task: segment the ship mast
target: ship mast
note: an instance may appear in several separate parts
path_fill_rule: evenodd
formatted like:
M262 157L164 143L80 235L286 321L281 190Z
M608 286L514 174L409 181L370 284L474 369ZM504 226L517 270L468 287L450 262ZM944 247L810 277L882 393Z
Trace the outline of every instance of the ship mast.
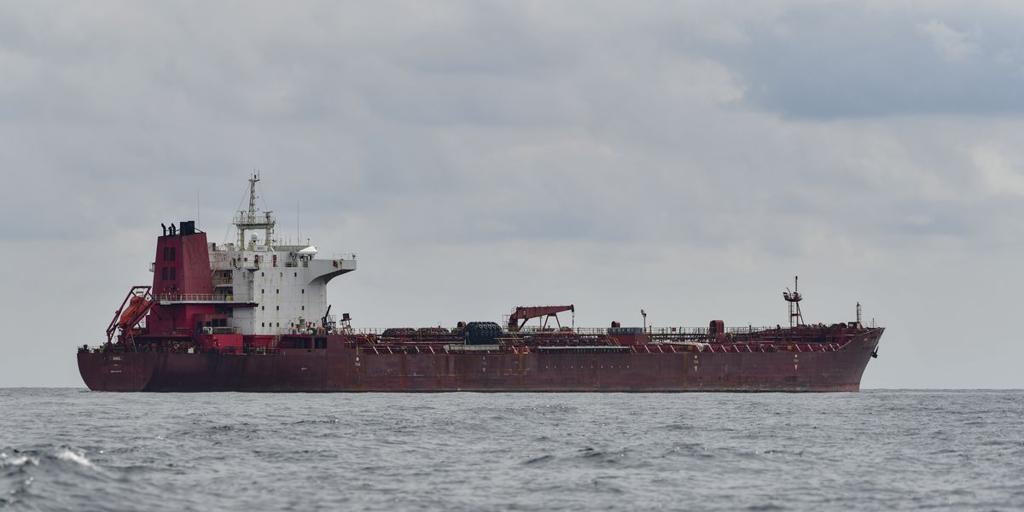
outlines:
M264 230L264 237L263 244L268 247L271 247L275 221L272 215L272 211L266 211L259 215L256 206L256 183L260 181L259 174L254 172L252 176L248 179L249 183L249 202L247 211L240 211L234 220L234 224L238 231L238 243L240 248L245 248L245 232L251 230Z
M798 276L794 276L794 288L792 292L787 288L783 295L784 299L787 301L789 309L790 328L804 325L801 309L799 304L803 297L798 290Z

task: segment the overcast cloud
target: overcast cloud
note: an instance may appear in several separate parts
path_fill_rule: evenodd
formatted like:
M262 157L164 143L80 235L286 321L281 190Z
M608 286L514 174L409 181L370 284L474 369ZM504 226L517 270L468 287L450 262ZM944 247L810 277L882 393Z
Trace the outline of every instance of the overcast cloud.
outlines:
M296 209L301 208L301 232L327 253L358 252L360 269L331 284L330 301L366 328L498 318L516 304L576 303L578 325L639 324L642 306L656 325L703 325L714 317L733 325L784 323L786 310L779 291L800 273L808 321L850 321L858 299L869 317L890 328L862 383L866 387L1024 387L1023 344L1015 329L1024 277L1020 270L1024 189L1024 9L1012 2L476 2L126 3L0 2L0 253L0 309L6 334L0 337L0 386L79 385L74 346L99 342L110 316L130 285L147 282L159 223L195 217L198 194L200 223L214 241L232 237L227 227L252 168L263 171L263 202L279 214L281 235L296 238Z

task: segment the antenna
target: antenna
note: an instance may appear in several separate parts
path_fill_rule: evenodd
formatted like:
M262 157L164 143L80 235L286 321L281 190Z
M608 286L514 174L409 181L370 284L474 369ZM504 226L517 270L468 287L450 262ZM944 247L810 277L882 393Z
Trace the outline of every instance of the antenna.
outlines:
M256 209L256 190L255 192L256 183L260 182L259 172L255 170L252 176L248 181L250 186L248 214L254 216Z
M300 243L301 239L301 215L300 200L296 199L296 223L297 233L296 244Z
M200 219L200 191L197 187L196 192L196 224L197 226L201 226Z

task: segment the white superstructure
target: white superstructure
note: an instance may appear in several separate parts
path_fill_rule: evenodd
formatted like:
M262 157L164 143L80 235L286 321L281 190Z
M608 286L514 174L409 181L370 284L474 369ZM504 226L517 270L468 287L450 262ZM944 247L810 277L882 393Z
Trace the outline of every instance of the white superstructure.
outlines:
M256 207L255 185L260 180L257 174L250 178L249 210L240 211L234 220L238 233L237 242L224 244L209 243L209 251L215 295L236 303L242 302L253 303L252 307L233 307L227 326L243 334L284 334L296 332L306 332L319 326L328 309L326 291L328 282L335 277L356 270L355 254L329 259L317 259L317 249L310 245L278 245L273 237L275 221L271 211L259 212ZM245 239L247 231L263 231L263 237L253 233L249 240Z

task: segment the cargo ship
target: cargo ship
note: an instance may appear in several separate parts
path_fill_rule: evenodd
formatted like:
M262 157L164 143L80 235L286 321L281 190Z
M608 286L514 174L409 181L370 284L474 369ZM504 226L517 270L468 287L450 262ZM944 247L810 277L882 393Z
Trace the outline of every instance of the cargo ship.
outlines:
M283 392L665 392L707 391L730 392L821 392L858 391L865 366L874 357L884 328L862 324L859 302L854 321L823 324L804 324L798 280L782 294L789 312L786 327L727 327L722 320L711 320L706 327L655 327L647 325L632 327L614 321L604 328L575 327L575 305L517 306L500 321L456 321L452 327L356 329L349 314L332 315L326 296L329 281L357 269L355 254L323 258L313 244L282 244L273 235L276 223L272 212L257 209L257 174L248 183L248 209L238 211L233 220L238 236L231 242L212 244L192 220L162 225L151 270L152 284L132 286L106 328L106 340L96 346L82 345L77 354L80 373L88 389L100 391L204 392L209 391ZM574 315L569 326L561 323L566 315Z

